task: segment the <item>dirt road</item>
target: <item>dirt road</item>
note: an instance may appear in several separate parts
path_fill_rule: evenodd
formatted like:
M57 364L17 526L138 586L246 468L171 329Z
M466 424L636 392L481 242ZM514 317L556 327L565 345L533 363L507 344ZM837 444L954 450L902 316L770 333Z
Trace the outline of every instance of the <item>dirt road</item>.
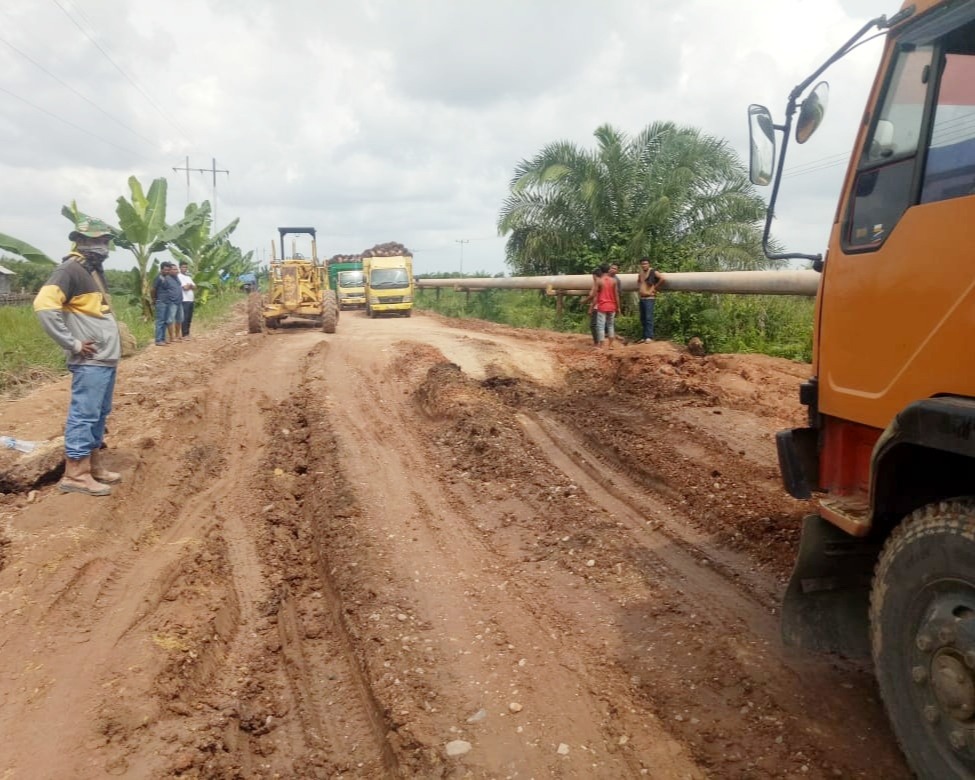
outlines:
M447 322L431 316L380 320L345 312L335 336L300 327L248 336L236 321L172 347L151 349L123 362L110 429L109 464L125 473L125 481L107 500L58 493L53 472L34 484L10 485L15 453L0 456L10 492L0 496L0 778L303 778L452 777L497 778L907 778L867 669L787 653L779 643L776 608L806 506L783 496L776 473L772 433L802 418L795 394L807 367L752 355L694 358L665 343L594 352L583 337ZM62 381L0 404L0 432L51 440L60 432L68 390Z

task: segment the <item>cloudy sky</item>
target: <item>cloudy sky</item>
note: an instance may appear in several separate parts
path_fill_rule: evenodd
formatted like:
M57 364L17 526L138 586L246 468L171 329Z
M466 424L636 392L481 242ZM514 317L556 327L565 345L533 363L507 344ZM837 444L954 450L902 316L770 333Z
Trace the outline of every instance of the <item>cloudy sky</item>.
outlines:
M746 160L748 103L766 103L781 122L787 93L868 19L899 10L897 0L292 0L3 0L0 4L0 231L24 240L56 258L64 255L69 224L59 209L74 198L82 210L117 224L115 204L133 174L146 186L157 176L168 179L168 221L179 219L188 200L215 199L218 227L239 216L234 243L266 260L279 225L315 226L320 256L355 253L382 241L400 241L415 252L415 271L504 271L504 239L497 236L496 220L516 164L557 139L591 147L593 130L606 122L633 135L658 119L693 126L725 140ZM831 101L824 126L806 146L791 146L774 233L791 251L823 250L845 164L881 48L878 40L866 44L828 71ZM108 267L129 268L130 254L116 251Z

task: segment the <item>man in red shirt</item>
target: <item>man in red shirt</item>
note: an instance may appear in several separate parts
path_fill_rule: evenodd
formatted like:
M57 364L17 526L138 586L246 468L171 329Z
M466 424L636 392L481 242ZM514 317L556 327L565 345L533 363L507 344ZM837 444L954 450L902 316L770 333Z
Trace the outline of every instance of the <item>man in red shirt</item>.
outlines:
M597 318L596 327L597 347L602 347L607 339L610 345L615 341L615 317L620 309L620 297L616 278L609 274L609 265L602 265L603 274L597 283L596 294L596 310Z

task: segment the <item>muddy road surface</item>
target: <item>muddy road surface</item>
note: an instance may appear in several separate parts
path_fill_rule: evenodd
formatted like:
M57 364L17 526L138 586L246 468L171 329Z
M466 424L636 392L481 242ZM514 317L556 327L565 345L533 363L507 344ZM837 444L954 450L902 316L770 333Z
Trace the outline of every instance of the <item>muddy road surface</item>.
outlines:
M248 336L241 317L170 348L151 347L121 365L106 458L125 480L104 500L59 492L51 465L33 469L16 453L0 454L0 653L0 778L40 778L886 778L907 778L867 668L790 653L779 642L777 608L807 506L783 495L775 468L774 431L802 420L796 391L808 367L758 356L693 357L669 344L636 345L595 352L584 337L447 321L433 316L373 320L347 311L332 337L303 326ZM28 439L55 440L63 423L68 385L62 380L0 403L0 430Z

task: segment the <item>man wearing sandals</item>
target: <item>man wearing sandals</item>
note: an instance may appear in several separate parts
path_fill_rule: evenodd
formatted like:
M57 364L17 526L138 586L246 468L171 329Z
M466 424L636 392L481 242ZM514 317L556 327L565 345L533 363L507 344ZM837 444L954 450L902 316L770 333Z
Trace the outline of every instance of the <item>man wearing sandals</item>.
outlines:
M121 355L121 342L118 325L112 312L106 288L102 264L109 254L114 231L101 220L84 218L68 236L73 243L71 250L37 294L33 306L43 330L64 350L72 377L71 394L65 430L65 469L59 488L64 492L76 492L94 496L105 496L112 492L110 485L122 480L118 473L107 470L101 462L101 452L107 417L111 409L118 363Z

